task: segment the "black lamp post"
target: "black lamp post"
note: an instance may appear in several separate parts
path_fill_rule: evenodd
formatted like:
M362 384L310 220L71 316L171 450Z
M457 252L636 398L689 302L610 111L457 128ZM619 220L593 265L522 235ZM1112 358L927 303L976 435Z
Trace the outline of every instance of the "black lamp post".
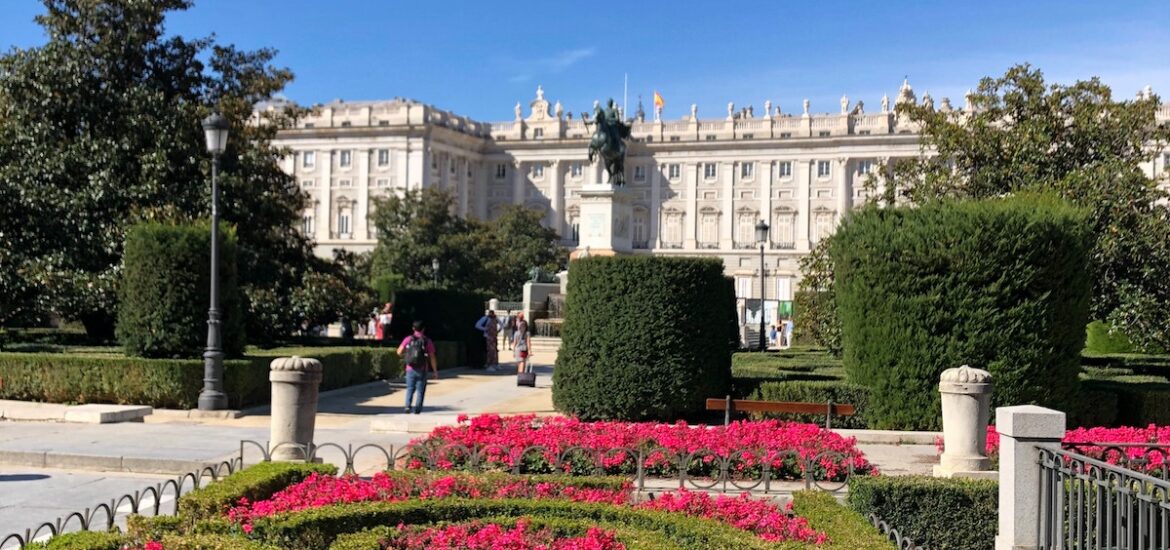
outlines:
M769 225L761 219L755 226L756 238L760 245L760 270L761 280L759 337L759 350L762 352L767 349L765 327L764 303L765 291L766 288L764 250L769 238Z
M219 307L219 293L218 188L217 175L220 157L225 149L230 127L229 120L218 113L214 113L202 121L208 151L212 156L211 229L210 301L207 344L204 354L204 386L198 398L198 410L221 410L227 408L227 397L223 390L223 360L221 314Z
M440 263L437 258L433 258L431 264L432 269L433 273L433 283L436 288L438 287L438 276L440 267Z

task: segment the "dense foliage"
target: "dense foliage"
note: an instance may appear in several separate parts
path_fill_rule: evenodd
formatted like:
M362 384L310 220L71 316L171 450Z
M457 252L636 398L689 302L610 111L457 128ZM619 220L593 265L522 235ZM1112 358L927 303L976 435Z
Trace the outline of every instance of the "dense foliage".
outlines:
M832 241L832 235L821 239L809 253L800 260L800 270L802 275L795 298L793 307L794 321L793 339L803 344L815 344L826 348L835 355L840 356L842 351L841 336L841 323L837 310L835 298L833 266L829 251Z
M641 256L593 257L572 262L561 347L554 372L553 400L558 410L587 419L654 419L673 420L703 411L706 398L726 395L730 381L730 353L727 321L729 298L721 260Z
M0 210L0 324L31 311L47 311L84 322L92 334L112 336L125 229L138 221L207 219L209 211L210 163L200 122L214 108L231 120L232 130L220 173L222 219L238 228L240 281L244 287L269 289L283 297L298 280L309 250L293 226L303 208L303 196L278 164L279 152L270 145L277 130L289 125L297 110L269 110L248 124L255 105L279 92L292 77L289 71L271 66L272 50L242 51L209 38L189 39L164 33L165 15L190 8L190 0L131 1L45 0L47 11L36 18L49 40L39 47L12 50L0 56Z
M128 230L123 257L122 278L118 299L117 336L127 355L142 357L199 358L208 340L208 300L210 285L210 224L187 225L156 223L139 223ZM237 283L237 251L235 231L223 225L220 230L219 263L219 294L221 318L222 348L227 357L241 356L245 345L244 323Z
M372 257L372 272L379 284L397 288L435 286L436 275L432 267L432 259L439 259L438 286L458 290L483 292L502 299L519 299L523 283L529 279L529 270L537 266L547 273L554 273L565 267L566 255L556 231L543 227L541 213L518 206L506 206L497 217L489 222L462 218L455 214L454 199L450 193L434 188L427 188L421 191L413 190L402 196L393 195L377 200L373 216L378 232L378 245Z
M850 380L871 389L867 417L871 428L939 429L937 381L943 370L965 364L990 370L995 378L994 404L1039 404L1066 410L1076 404L1080 352L1084 342L1090 283L1087 267L1091 238L1083 211L1044 197L1020 197L1002 200L937 202L916 208L867 208L846 219L834 239L831 251L836 271L836 297L842 321L844 364Z
M987 480L945 479L920 476L856 476L850 480L848 500L849 507L866 517L874 514L922 547L944 550L989 550L993 549L998 523L998 483Z
M483 364L486 351L483 334L473 326L485 312L485 296L479 293L439 289L398 290L393 296L394 310L390 332L396 338L402 338L412 333L411 327L414 321L422 321L426 327L426 333L431 339L461 343L465 354L459 364L463 366L478 366Z

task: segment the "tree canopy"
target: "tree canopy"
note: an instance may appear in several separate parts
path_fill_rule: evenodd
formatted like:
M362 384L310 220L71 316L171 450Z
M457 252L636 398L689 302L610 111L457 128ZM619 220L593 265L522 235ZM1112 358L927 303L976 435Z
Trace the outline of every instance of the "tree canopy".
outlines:
M239 235L241 285L284 292L298 281L308 253L307 243L294 229L305 199L277 163L280 154L270 140L298 114L297 110L270 110L252 120L254 105L277 94L293 76L287 69L271 66L274 50L242 51L209 38L189 39L164 33L166 14L191 7L189 0L109 0L45 0L46 13L36 18L49 38L43 46L11 50L0 57L0 324L26 311L50 311L67 318L83 320L89 330L111 331L125 230L137 221L157 219L187 220L205 218L209 213L209 158L199 122L215 108L231 120L232 131L221 169L221 218L236 226Z

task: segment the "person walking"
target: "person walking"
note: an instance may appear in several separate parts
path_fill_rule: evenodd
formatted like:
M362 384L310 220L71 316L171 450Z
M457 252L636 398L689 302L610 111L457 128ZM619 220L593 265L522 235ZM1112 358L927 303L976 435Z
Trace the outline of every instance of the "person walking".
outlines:
M510 313L504 317L504 330L505 350L513 350L513 341L515 329L515 317Z
M389 342L391 338L391 332L390 328L392 320L392 303L387 301L378 317L379 329L379 336L382 342L385 343Z
M403 358L405 366L406 397L405 414L420 414L423 406L427 382L427 371L428 366L434 379L438 379L438 370L434 342L425 336L425 327L422 321L415 320L412 326L413 330L412 334L403 340L397 350L398 355ZM417 394L417 401L412 406L413 398Z
M516 313L515 322L515 327L512 340L518 362L517 365L517 373L524 373L529 354L529 344L528 325L524 318L524 313Z
M477 321L475 327L483 333L485 339L486 351L485 367L488 372L497 372L499 363L498 339L499 329L500 325L494 310L489 310L487 314Z

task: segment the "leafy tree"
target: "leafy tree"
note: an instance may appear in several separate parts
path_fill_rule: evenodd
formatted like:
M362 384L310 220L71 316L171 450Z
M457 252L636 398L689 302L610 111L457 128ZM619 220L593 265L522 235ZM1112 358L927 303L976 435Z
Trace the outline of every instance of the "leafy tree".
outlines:
M298 278L309 247L294 229L305 199L276 162L280 152L269 143L279 128L287 126L299 110L274 110L261 113L257 124L247 123L256 103L277 93L293 77L288 70L272 67L273 50L246 52L203 38L164 37L165 14L190 7L190 0L137 1L45 0L46 13L36 18L50 39L40 47L12 50L0 58L0 248L4 250L0 288L20 290L4 294L0 322L26 304L20 299L32 293L41 307L68 318L81 319L91 333L111 334L125 228L141 220L205 220L209 211L209 162L199 121L215 107L232 121L232 133L221 169L221 217L239 230L241 284L285 293Z
M837 311L833 260L829 253L833 240L832 236L821 239L808 255L800 260L800 269L803 276L800 282L794 310L794 336L798 338L807 338L825 347L835 355L840 356L842 352L841 335L841 322Z
M1001 78L984 78L970 99L975 112L937 111L926 105L900 104L897 112L921 126L922 153L918 158L894 163L888 189L898 189L898 197L921 205L946 197L981 199L1025 192L1053 192L1074 204L1091 210L1092 231L1097 240L1090 256L1093 279L1092 318L1105 319L1146 349L1170 346L1170 211L1165 203L1167 196L1157 185L1165 179L1151 179L1139 165L1152 160L1170 136L1170 127L1156 124L1157 97L1142 97L1128 101L1115 100L1109 87L1095 78L1066 85L1046 83L1040 71L1026 64L1010 68ZM884 201L893 202L893 192Z
M500 217L488 223L461 218L454 214L452 195L444 191L430 188L377 200L374 214L379 240L371 260L373 277L409 287L428 287L434 284L432 258L440 261L438 286L456 290L481 291L506 299L517 298L532 266L554 271L565 265L567 256L559 244L559 238L555 232L542 226L540 213L517 206L505 208Z

